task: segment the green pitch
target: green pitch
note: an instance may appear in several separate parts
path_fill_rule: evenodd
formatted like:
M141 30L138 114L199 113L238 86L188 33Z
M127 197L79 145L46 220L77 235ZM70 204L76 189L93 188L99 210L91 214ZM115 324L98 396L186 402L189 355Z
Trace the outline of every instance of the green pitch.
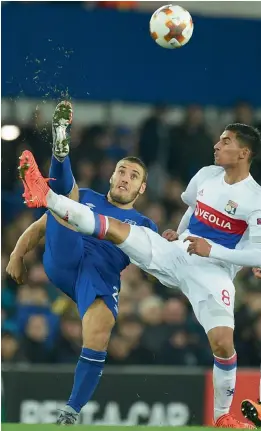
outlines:
M207 431L215 431L217 428L204 427L200 426L186 427L168 427L130 426L94 426L83 425L79 426L73 426L69 427L73 431L145 431L146 428L149 431L200 431L198 430ZM59 426L46 424L37 425L19 424L2 424L2 431L57 431L61 428ZM68 427L66 425L66 430Z

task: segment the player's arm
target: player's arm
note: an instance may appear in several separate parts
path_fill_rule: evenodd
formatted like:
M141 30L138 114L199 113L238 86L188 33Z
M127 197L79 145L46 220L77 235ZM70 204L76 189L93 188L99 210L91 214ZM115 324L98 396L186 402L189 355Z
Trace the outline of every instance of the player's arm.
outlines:
M180 235L187 229L189 225L190 219L194 212L194 207L190 206L189 207L183 216L181 220L177 229L178 236L179 235Z
M216 167L212 166L209 167L204 167L197 172L192 178L187 186L185 191L181 194L181 198L184 203L190 207L195 208L197 200L198 191L199 191L203 182L212 175L213 175L213 167L215 172Z
M184 241L191 241L187 251L191 254L196 254L203 257L208 257L240 266L251 267L261 267L261 211L255 211L250 216L248 220L249 234L249 242L248 246L241 250L232 250L217 244L210 245L204 238L198 238L191 236L187 237Z
M178 235L180 235L188 228L191 216L193 215L197 202L197 198L198 190L203 181L210 175L210 171L211 167L204 167L199 170L195 176L191 179L185 191L181 194L181 198L184 203L188 205L188 209L183 216L179 224L177 231Z
M261 211L255 211L251 213L248 219L249 235L249 242L248 246L241 250L233 250L227 249L223 250L224 247L218 246L215 244L211 247L210 256L211 257L231 263L236 265L252 267L261 267Z
M192 206L189 206L189 207L183 216L176 231L169 229L165 230L161 236L171 242L177 240L179 236L180 235L187 229L189 225L190 219L194 211L194 207L193 209Z
M24 256L38 245L40 241L45 235L47 216L45 213L41 218L29 226L25 231L19 238L13 251L10 256L10 259L6 271L16 282L20 284L24 283L26 275L26 269L23 260Z
M210 258L214 258L221 261L240 266L251 267L261 267L261 243L250 243L248 246L241 250L232 250L217 244L210 245L206 239L198 237L189 236L183 240L184 242L189 241L190 243L187 250L190 255L195 254L202 257Z
M257 266L261 266L261 242L259 243L253 243L248 247L242 250L231 250L224 247L216 244L212 245L210 252L209 257L213 258L233 264L240 266L250 267Z

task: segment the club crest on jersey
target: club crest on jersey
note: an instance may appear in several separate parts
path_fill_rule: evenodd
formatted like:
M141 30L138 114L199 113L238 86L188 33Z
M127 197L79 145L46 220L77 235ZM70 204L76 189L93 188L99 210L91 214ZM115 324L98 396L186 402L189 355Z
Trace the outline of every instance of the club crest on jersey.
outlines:
M229 200L225 208L225 210L228 214L235 215L237 207L238 207L238 204L230 200Z
M124 223L132 225L136 225L136 222L132 220L128 219L126 219L125 218Z
M198 193L199 196L203 196L204 190L205 189L201 189Z

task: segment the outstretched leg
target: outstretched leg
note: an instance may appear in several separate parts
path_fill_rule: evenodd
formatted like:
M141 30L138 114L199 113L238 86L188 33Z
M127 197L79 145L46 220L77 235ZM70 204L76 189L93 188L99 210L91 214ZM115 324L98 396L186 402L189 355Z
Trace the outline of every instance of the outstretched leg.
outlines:
M154 240L157 241L157 248L161 249L167 247L168 241L146 228L137 226L131 226L116 219L98 214L90 210L90 208L77 202L71 200L64 196L58 195L51 190L47 183L49 179L44 179L39 170L31 152L25 150L20 157L20 176L24 185L24 196L26 205L32 208L44 206L48 208L54 213L79 232L90 235L109 240L120 247L131 259L143 269L147 270L152 258L151 244L146 232L149 231L154 236ZM134 235L129 235L131 230ZM160 240L162 244L158 244Z
M25 204L30 208L42 207L46 207L79 232L95 236L101 239L106 239L111 241L116 244L120 244L125 241L129 234L130 230L130 226L115 219L95 213L90 208L61 195L56 194L48 185L49 179L44 179L41 174L32 153L26 149L20 157L19 169L20 177L24 186L24 191L23 195Z

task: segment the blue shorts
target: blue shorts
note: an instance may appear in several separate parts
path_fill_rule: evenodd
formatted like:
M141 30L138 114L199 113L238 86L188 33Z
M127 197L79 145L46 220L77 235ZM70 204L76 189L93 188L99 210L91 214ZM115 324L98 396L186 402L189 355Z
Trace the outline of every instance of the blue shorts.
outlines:
M118 294L120 287L119 282L113 283L103 279L103 274L95 266L84 247L84 242L81 234L77 232L73 231L58 223L52 215L48 212L45 240L45 251L43 261L45 272L52 283L72 299L77 305L81 320L85 313L96 298L101 298L110 310L116 320L118 312Z

